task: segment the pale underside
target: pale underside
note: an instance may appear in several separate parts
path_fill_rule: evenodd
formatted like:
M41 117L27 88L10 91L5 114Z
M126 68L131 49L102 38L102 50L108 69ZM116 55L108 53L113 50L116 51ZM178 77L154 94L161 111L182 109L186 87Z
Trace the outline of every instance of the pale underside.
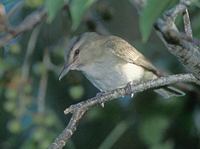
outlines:
M87 79L91 81L95 87L96 87L101 91L107 91L126 86L128 82L138 82L142 80L146 80L156 78L156 76L151 72L146 70L142 67L134 64L132 63L128 63L125 61L115 56L107 55L111 57L107 58L103 59L104 60L99 59L97 63L92 63L86 66L81 68L83 73L87 78Z

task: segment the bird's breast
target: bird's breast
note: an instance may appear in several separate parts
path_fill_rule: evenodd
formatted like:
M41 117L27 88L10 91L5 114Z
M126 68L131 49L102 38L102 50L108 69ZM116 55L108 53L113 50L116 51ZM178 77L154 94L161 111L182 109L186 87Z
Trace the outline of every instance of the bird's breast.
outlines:
M119 63L113 62L115 63L106 63L106 65L101 63L97 64L94 65L94 64L89 65L83 72L85 75L94 85L95 86L102 91L106 91L115 89L116 88L123 87L128 83L132 81L137 81L135 82L141 81L144 75L144 69L141 67L137 65L130 63Z

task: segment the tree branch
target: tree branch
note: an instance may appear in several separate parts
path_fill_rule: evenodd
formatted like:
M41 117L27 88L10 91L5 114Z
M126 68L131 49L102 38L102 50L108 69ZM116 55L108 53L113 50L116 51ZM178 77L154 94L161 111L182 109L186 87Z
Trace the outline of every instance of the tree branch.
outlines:
M183 16L184 24L184 28L187 36L191 38L192 40L193 37L191 25L190 21L189 14L188 10L186 9Z
M194 74L194 76L200 79L200 40L198 39L193 38L189 15L187 8L192 2L192 0L180 0L180 1L176 6L169 10L164 13L162 18L159 18L154 27L158 32L161 39L170 52L172 54L177 57L180 62L185 66L188 71ZM175 26L175 21L178 15L183 15L185 33L179 31L176 25ZM138 11L138 12L142 11L143 7L146 5L147 1L141 0L130 0L133 4Z
M45 109L45 98L47 90L48 80L48 69L47 64L49 61L49 54L48 49L45 49L44 52L43 59L43 63L44 63L46 67L45 68L41 74L41 76L39 86L37 98L37 104L38 112L40 113L44 113Z
M200 43L198 39L194 39L192 36L192 32L190 22L189 15L187 10L187 6L190 5L191 1L189 0L183 0L173 8L169 10L164 13L163 18L158 19L158 20L155 25L156 30L160 33L160 37L170 52L171 53L178 58L179 61L185 66L188 71L194 74L194 76L200 80ZM187 33L180 32L177 28L175 24L175 20L179 14L183 14L184 16L184 22L185 32Z
M4 36L0 37L0 48L4 46L6 44L12 39L18 35L22 33L31 29L41 22L46 16L46 11L43 9L39 9L37 10L26 17L18 26L14 27L9 27L7 32Z
M87 110L80 109L79 111L79 109L75 111L72 116L67 126L62 132L55 140L48 148L49 149L60 149L64 147L66 143L71 137L75 131L78 123L86 111Z
M39 35L40 29L40 27L38 27L34 29L31 34L30 37L27 47L26 53L24 59L21 69L20 83L19 84L17 89L18 97L18 102L19 108L20 110L24 109L23 98L22 98L24 95L24 90L23 92L24 86L27 82L28 84L29 75L31 66L30 59L35 49L36 44L38 35Z
M119 88L108 92L102 93L100 96L98 95L85 101L80 102L74 105L72 105L63 112L66 114L72 113L72 116L67 126L63 131L54 141L49 147L49 149L61 149L73 134L75 131L80 120L86 111L91 108L102 103L105 103L120 97L122 97L126 95L129 95L145 91L145 90L157 88L168 85L181 82L191 82L200 85L200 81L195 78L192 74L176 74L178 75L174 75L163 77L156 79L139 83L140 84L127 85L127 86L123 88Z

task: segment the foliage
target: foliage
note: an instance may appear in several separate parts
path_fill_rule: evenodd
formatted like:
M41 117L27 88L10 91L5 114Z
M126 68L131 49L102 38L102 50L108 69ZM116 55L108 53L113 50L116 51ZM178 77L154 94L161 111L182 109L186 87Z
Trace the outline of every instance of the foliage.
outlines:
M82 18L85 12L91 5L92 4L96 1L94 0L73 0L72 2L71 0L70 7L70 11L72 19L73 24L72 26L72 30L75 30L78 26L79 25Z
M48 16L48 17L47 21L50 22L53 20L58 12L62 7L64 3L64 0L55 0L57 1L53 0L46 0L45 5L47 10Z
M185 71L176 59L169 54L166 49L154 34L150 35L153 24L165 9L172 6L176 3L171 0L162 1L156 0L149 0L138 18L134 7L127 1L104 0L100 1L90 0L72 0L68 1L64 0L24 0L24 6L17 10L9 20L12 26L17 25L27 16L33 12L44 7L48 14L47 21L45 19L31 30L23 33L12 40L1 49L0 58L0 124L0 148L46 148L53 140L64 128L70 118L63 114L63 110L70 105L94 96L98 91L80 72L72 72L60 82L58 80L58 75L63 64L64 51L69 40L73 35L88 31L107 30L113 34L121 36L135 46L157 66L161 69L171 71L171 73L176 73ZM169 100L164 100L159 96L150 91L135 95L133 99L126 97L105 105L105 108L98 107L94 108L87 113L70 142L67 143L66 148L72 149L79 148L105 148L149 148L154 149L158 148L175 149L199 148L200 132L200 115L199 88L189 85L190 91L187 91L187 96L179 98L173 98ZM199 22L199 2L196 1L190 11L193 28L194 36L199 37L200 33ZM5 6L7 11L11 10L14 6L23 1L17 0L4 0L0 2ZM143 42L147 40L150 36L151 40L144 45L139 36L141 30ZM0 33L0 37L4 34L5 33Z
M141 13L139 22L140 24L140 30L142 35L142 39L145 43L150 35L154 23L166 8L175 3L177 1L171 0L167 0L163 1L157 0L148 0L147 3Z

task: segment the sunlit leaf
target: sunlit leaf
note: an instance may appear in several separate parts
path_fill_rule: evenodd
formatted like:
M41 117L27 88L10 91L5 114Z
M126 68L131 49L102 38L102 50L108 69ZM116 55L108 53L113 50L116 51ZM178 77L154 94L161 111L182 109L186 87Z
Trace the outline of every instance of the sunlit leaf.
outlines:
M142 39L145 43L147 41L151 32L153 25L154 24L156 20L161 14L174 0L163 0L165 1L157 0L148 0L147 3L142 12L139 19L140 29L140 31L142 35Z
M21 130L21 126L18 120L13 120L9 122L8 127L9 131L16 134L17 132L18 134Z
M36 63L33 67L33 71L36 75L40 75L44 73L46 68L44 64L41 62Z
M8 99L13 99L17 97L17 91L14 89L7 89L5 93L5 97Z
M4 108L7 112L13 112L15 110L16 106L15 102L13 101L7 101L6 103L5 101Z
M40 127L36 129L35 129L32 137L33 137L34 140L38 141L44 138L44 134L45 130Z
M21 50L22 50L19 44L14 44L12 45L11 45L10 49L10 53L18 55L16 54L20 54Z
M35 8L41 6L44 2L44 0L25 0L26 7L27 6L33 8Z
M58 12L62 7L64 4L64 0L46 0L45 5L45 7L47 11L48 16L47 21L48 22L50 23L55 17Z
M79 86L74 86L69 89L69 93L72 98L74 99L78 99L82 97L84 93L84 88L82 86L78 85Z
M70 11L72 19L72 29L75 30L78 26L80 23L83 16L86 11L96 0L72 0L70 4Z

